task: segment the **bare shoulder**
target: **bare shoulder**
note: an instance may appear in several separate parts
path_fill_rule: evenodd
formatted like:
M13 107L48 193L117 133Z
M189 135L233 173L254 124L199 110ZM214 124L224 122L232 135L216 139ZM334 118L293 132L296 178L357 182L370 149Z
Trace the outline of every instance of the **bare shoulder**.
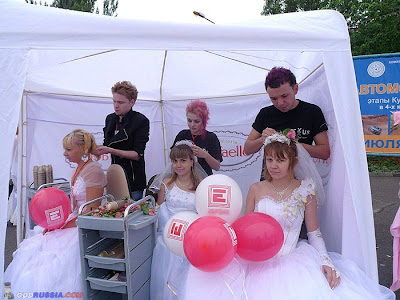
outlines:
M170 183L169 182L171 181L172 177L167 177L163 179L163 184L169 189L171 189L173 186L174 182Z
M264 181L260 181L262 182L257 182L252 184L249 189L249 194L251 194L254 198L258 198L260 195L265 194L266 186Z
M295 184L293 184L294 188L297 188L301 185L302 181L297 179L294 179L293 183Z

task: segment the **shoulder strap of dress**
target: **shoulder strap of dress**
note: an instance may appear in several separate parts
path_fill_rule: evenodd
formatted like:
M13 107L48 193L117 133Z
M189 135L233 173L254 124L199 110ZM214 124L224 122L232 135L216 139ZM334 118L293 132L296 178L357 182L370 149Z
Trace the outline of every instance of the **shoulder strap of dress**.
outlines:
M301 183L302 188L305 192L306 196L313 195L317 194L316 193L316 186L315 181L311 178L310 178L303 180Z

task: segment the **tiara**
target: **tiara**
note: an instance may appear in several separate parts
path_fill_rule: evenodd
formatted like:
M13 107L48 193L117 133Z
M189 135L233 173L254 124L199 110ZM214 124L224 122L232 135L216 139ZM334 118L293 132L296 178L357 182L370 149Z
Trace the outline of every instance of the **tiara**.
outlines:
M186 145L190 147L192 147L194 145L192 141L188 140L179 140L181 141L177 141L175 144L175 146L182 145Z
M275 133L267 137L264 141L264 147L269 144L273 142L278 142L290 145L291 141L295 141L295 133L293 129L291 129L287 132L286 136L284 133Z

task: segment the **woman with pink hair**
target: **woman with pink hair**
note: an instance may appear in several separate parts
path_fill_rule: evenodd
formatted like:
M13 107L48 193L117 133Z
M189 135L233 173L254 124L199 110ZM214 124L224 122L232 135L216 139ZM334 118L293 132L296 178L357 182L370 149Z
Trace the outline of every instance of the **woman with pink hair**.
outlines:
M187 123L189 128L179 132L174 141L173 147L177 141L186 140L192 141L193 145L192 149L195 155L198 159L198 162L207 174L211 175L213 170L219 170L220 166L220 162L222 162L221 147L218 137L212 132L206 131L206 126L209 119L209 110L205 102L198 100L194 100L189 103L186 108Z

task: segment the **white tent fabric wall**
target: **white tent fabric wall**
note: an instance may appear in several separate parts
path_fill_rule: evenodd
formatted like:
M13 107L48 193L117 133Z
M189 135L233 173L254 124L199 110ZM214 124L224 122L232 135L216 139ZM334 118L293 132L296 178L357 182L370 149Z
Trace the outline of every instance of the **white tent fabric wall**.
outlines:
M125 20L4 1L0 5L0 11L5 12L0 20L0 104L0 132L4 145L1 151L3 167L0 171L1 204L6 207L7 200L6 193L13 138L19 117L25 118L25 114L19 116L22 94L25 90L26 121L21 128L24 146L22 178L24 185L30 184L32 165L52 163L60 176L68 178L71 169L62 158L61 138L68 132L78 126L93 132L100 141L105 115L112 112L110 88L117 80L130 80L139 87L139 99L134 108L145 114L151 121L150 141L146 149L147 171L148 177L162 170L164 163L164 150L168 151L177 132L186 127L184 108L191 99L200 98L207 102L212 113L208 129L218 133L226 150L231 150L232 157L225 156L222 171L238 180L245 194L250 183L258 180L261 162L260 155L236 157L259 109L268 104L263 84L267 70L276 65L288 67L293 70L300 83L299 98L317 104L322 108L328 123L332 154L327 162L317 162L324 180L328 197L327 204L321 208L321 227L330 250L335 250L354 260L372 278L377 279L377 269L371 196L366 162L356 84L346 24L341 14L330 11L299 13L267 17L261 21L233 26L173 24ZM0 227L0 249L4 248L6 222L2 215ZM227 149L232 141L236 143L234 149Z

